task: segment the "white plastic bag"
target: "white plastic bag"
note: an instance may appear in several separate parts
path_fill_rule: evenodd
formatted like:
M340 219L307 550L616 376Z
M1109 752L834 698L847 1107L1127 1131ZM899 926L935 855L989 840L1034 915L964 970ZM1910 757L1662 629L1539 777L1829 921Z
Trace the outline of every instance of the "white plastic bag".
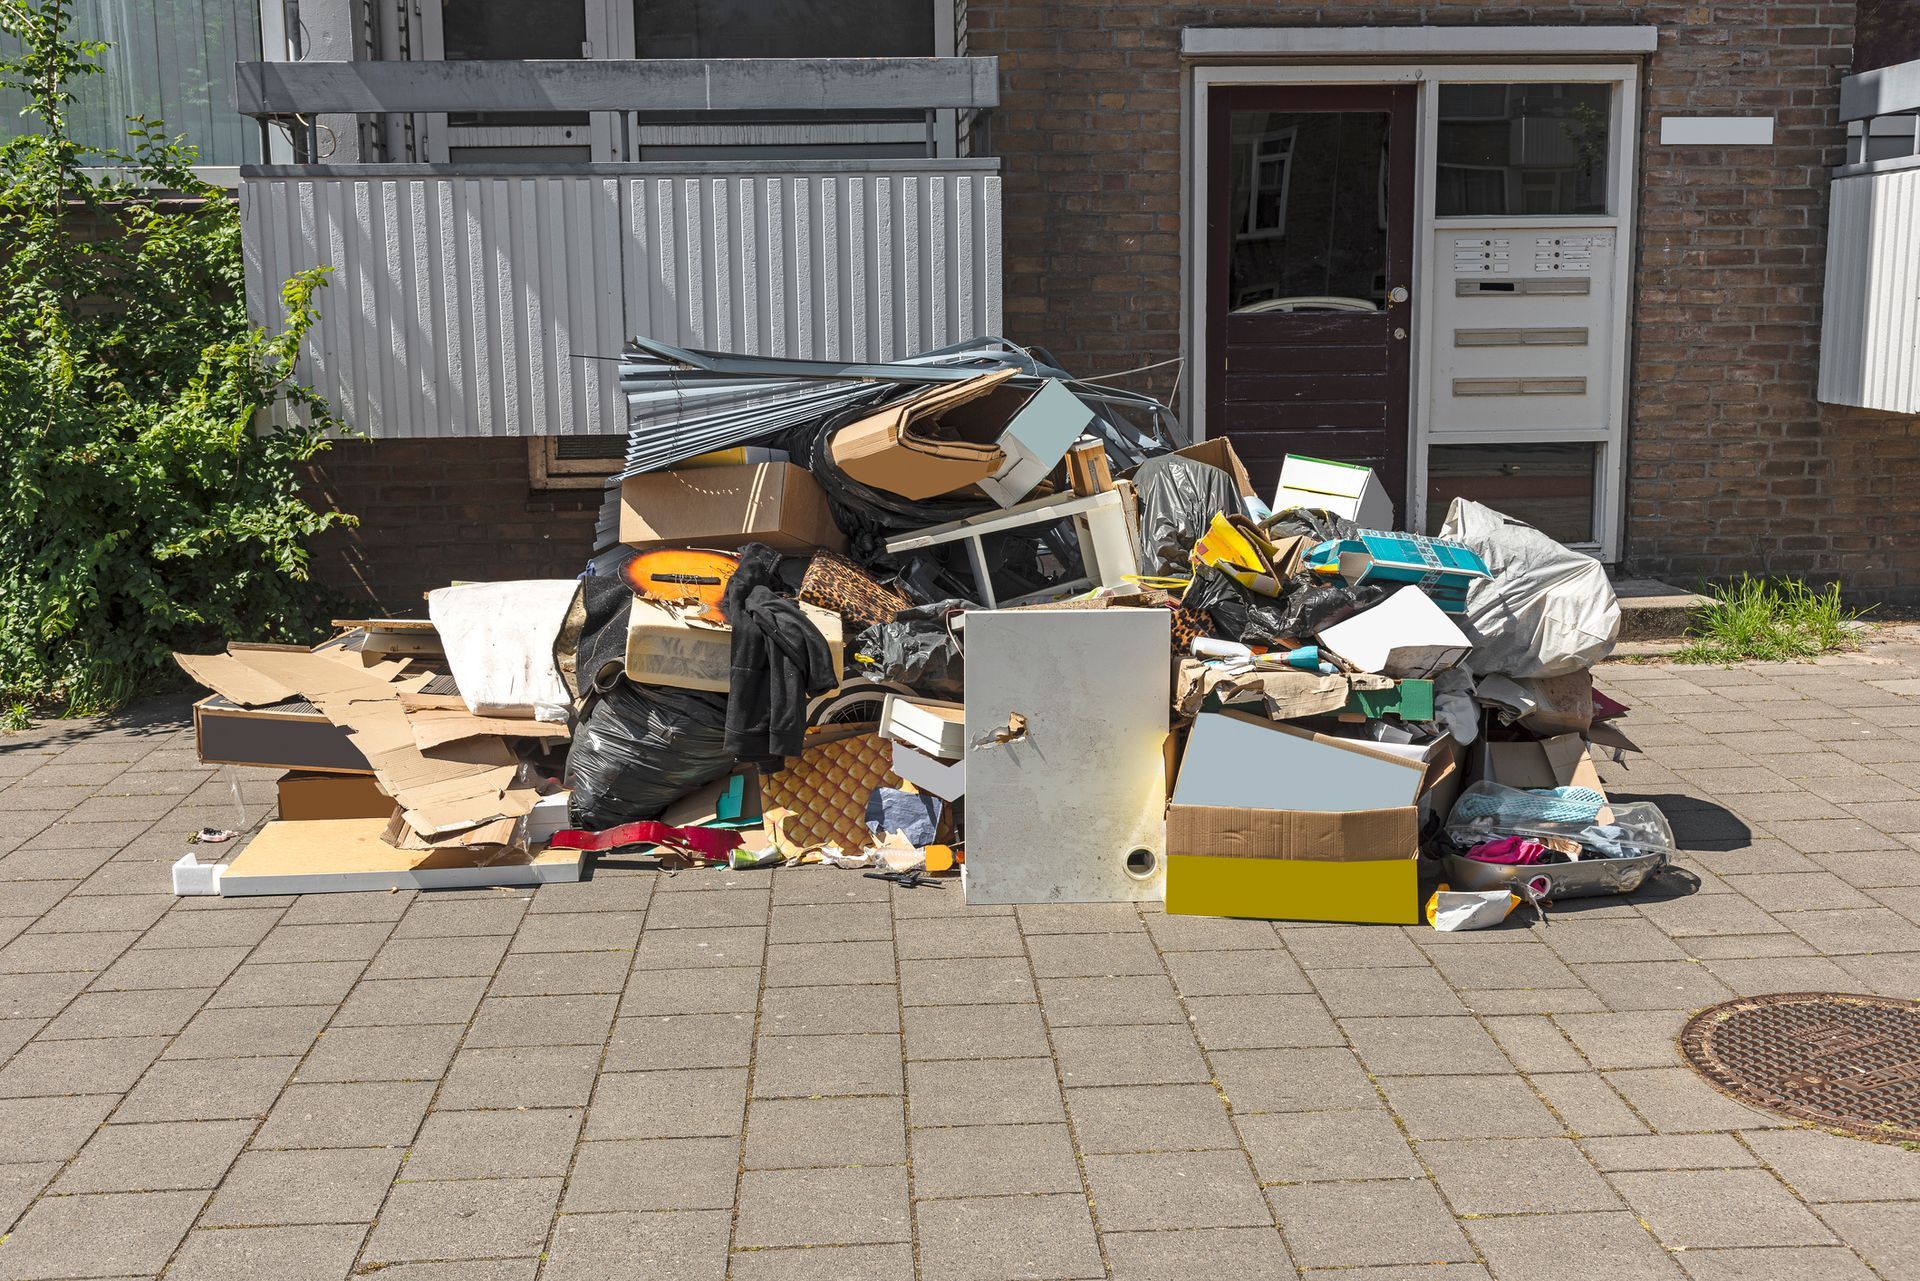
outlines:
M1439 536L1463 543L1481 556L1494 575L1490 580L1477 580L1469 586L1467 615L1457 620L1475 646L1462 665L1477 675L1498 673L1513 677L1545 677L1565 675L1590 667L1611 653L1620 625L1620 607L1602 565L1592 557L1568 549L1531 526L1469 500L1455 498Z
M1429 923L1437 930L1448 932L1489 928L1502 923L1521 899L1507 890L1485 891L1455 891L1443 884L1427 903L1426 914Z

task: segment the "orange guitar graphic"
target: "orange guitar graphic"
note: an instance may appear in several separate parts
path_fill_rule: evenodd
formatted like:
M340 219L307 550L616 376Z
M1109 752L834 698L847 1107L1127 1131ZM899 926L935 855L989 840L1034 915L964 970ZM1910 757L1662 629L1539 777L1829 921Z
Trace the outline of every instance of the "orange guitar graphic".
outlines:
M738 568L738 557L722 552L675 549L658 549L641 552L623 565L620 572L627 584L639 595L662 601L696 601L705 607L702 618L715 622L725 621L718 607L730 578Z

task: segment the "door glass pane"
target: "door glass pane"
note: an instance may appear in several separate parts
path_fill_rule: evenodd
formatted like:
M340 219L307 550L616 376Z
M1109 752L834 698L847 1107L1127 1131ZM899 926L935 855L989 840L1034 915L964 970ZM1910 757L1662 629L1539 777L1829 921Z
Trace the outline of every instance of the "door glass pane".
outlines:
M933 0L790 0L771 6L764 0L634 0L637 57L650 58L918 57L935 55Z
M441 0L444 52L446 60L577 60L586 56L587 30L587 0ZM588 113L531 113L489 112L450 114L450 126L556 125L588 123Z
M1384 304L1386 288L1389 115L1383 112L1234 112L1231 117L1230 196L1228 210L1232 231L1229 305L1235 313L1314 311L1376 311Z
M1438 533L1453 497L1467 498L1531 525L1563 543L1596 542L1594 519L1596 470L1601 447L1594 443L1499 444L1433 446L1429 452L1426 513L1429 532Z
M1607 213L1607 168L1611 123L1611 86L1588 84L1454 84L1440 86L1435 213L1440 217L1591 215Z

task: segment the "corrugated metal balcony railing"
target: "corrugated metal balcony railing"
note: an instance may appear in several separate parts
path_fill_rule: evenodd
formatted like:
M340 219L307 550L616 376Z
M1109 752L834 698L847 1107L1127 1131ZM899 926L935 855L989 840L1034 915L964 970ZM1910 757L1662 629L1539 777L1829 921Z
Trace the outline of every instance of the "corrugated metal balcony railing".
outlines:
M995 160L930 157L886 160L645 162L451 167L443 165L263 166L243 169L240 193L250 313L262 324L279 320L278 287L294 272L319 265L332 269L318 302L322 318L297 371L357 430L376 437L616 433L627 425L614 362L628 336L642 333L676 345L754 354L880 362L1000 330L1000 181ZM356 100L336 93L314 109L338 110ZM276 114L284 102L255 101L253 114Z
M1850 125L1849 163L1834 171L1831 192L1818 397L1821 401L1908 414L1920 413L1920 61L1849 77L1842 84L1841 117Z

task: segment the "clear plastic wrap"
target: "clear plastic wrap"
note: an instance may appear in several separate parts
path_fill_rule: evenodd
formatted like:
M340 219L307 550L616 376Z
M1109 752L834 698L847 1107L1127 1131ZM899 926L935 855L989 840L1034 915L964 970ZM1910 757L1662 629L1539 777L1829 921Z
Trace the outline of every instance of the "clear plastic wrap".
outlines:
M1541 843L1551 850L1572 843L1580 848L1582 858L1625 858L1656 854L1670 858L1676 847L1672 829L1659 807L1647 802L1611 803L1600 797L1599 811L1591 820L1560 816L1575 814L1583 807L1578 797L1554 794L1581 792L1585 789L1525 790L1483 780L1466 788L1457 799L1444 830L1445 839L1460 853L1486 842L1514 835Z

